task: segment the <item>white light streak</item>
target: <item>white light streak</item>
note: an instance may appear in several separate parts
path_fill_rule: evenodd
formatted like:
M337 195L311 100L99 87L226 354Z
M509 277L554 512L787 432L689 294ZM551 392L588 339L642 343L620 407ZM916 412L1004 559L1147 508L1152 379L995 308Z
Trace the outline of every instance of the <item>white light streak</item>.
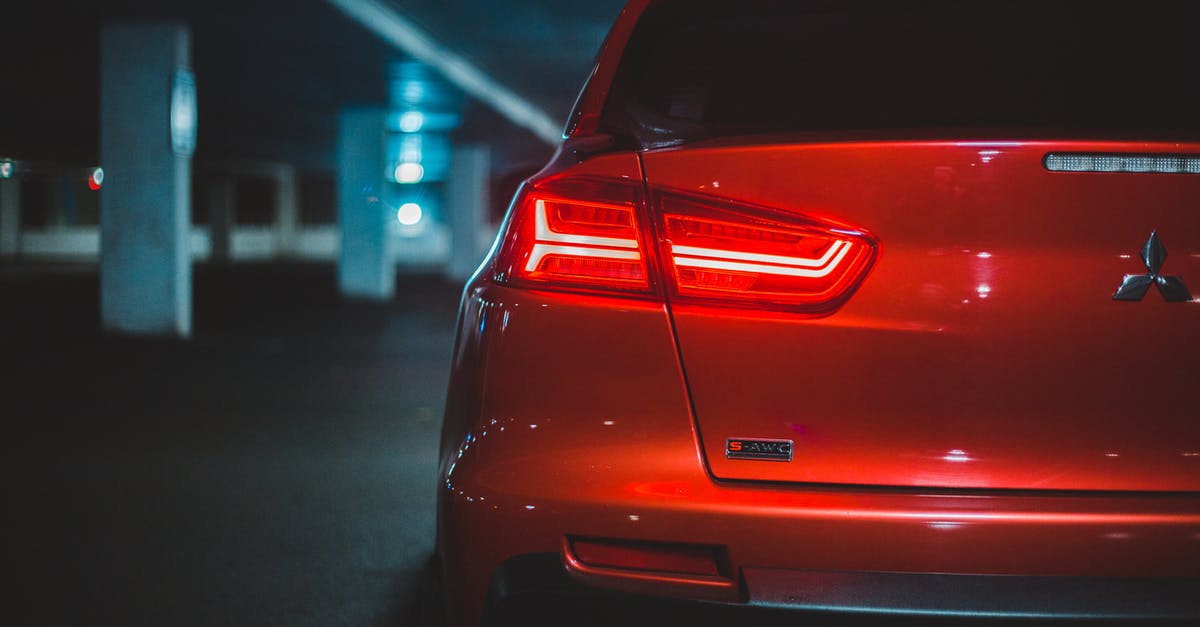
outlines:
M378 0L328 0L329 3L383 39L420 61L432 67L451 83L495 110L515 124L529 130L536 136L551 145L557 145L562 139L561 124L557 123L546 113L438 42L389 5Z
M958 463L971 461L971 459L966 452L960 449L955 449L948 452L942 459L949 462L958 462Z
M633 239L558 233L550 229L548 221L546 204L544 200L538 199L535 203L535 237L537 241L533 247L526 265L526 272L534 272L546 256L551 255L628 260L633 261L641 260L637 241Z
M636 251L604 249L565 245L551 245L538 243L533 246L526 268L526 272L532 272L536 270L542 259L549 255L556 255L576 257L616 259L634 261L640 260L640 254Z

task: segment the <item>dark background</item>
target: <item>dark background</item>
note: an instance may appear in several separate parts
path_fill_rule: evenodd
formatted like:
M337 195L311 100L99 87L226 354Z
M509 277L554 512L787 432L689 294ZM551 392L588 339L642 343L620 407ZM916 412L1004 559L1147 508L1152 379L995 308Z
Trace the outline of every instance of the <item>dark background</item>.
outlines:
M97 267L92 262L0 257L0 416L5 427L0 453L7 482L2 553L9 574L1 623L20 625L380 625L437 624L427 567L433 546L436 453L460 283L435 273L400 272L395 299L382 303L349 302L338 295L334 266L326 263L197 263L194 267L194 329L190 340L133 339L101 332ZM387 104L386 67L407 57L323 1L137 0L52 0L0 5L0 155L40 168L88 166L98 161L99 28L107 20L177 20L190 25L199 102L198 144L194 162L193 222L203 223L209 174L241 160L290 163L299 169L301 223L333 222L336 115L343 107ZM476 0L449 2L419 0L389 3L438 40L564 123L603 36L623 3L619 0ZM463 97L462 121L452 139L491 147L493 180L501 206L522 176L545 161L554 149L476 101ZM271 182L249 176L237 181L238 224L270 223ZM33 173L24 179L21 220L25 227L44 227L54 192ZM95 195L79 194L74 223L95 225Z

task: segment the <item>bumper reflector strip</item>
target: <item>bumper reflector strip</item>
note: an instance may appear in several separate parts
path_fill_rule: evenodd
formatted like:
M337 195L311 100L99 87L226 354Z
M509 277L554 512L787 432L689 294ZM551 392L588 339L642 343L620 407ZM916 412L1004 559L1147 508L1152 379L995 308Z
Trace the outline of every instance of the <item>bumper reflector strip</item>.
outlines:
M715 549L705 547L659 543L633 543L605 540L576 540L571 541L571 549L580 562L589 566L670 573L710 576L720 576Z

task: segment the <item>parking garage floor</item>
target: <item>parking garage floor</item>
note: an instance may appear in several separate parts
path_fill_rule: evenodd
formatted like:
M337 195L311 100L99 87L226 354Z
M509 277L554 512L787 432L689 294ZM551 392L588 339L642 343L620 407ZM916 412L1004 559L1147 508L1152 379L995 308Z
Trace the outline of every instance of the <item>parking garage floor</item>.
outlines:
M307 265L244 265L195 269L195 337L189 342L136 340L105 336L99 331L97 275L88 266L0 264L0 413L3 419L4 561L11 582L5 609L18 625L402 625L422 623L427 562L433 547L436 450L459 288L435 277L400 277L397 298L389 304L345 303L336 294L333 268Z

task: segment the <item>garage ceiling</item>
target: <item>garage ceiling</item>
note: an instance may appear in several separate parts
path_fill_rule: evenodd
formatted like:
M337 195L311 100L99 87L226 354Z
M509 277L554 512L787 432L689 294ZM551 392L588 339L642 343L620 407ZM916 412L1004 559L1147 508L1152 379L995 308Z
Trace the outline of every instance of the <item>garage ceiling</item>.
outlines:
M240 2L229 0L106 0L52 0L0 10L0 37L7 51L0 59L4 104L0 111L0 155L61 161L88 161L97 155L98 29L103 20L177 19L193 26L193 62L199 83L200 131L197 159L253 158L292 162L306 168L327 169L332 166L336 113L342 106L383 104L386 100L385 67L405 56L322 0ZM564 120L603 37L624 2L620 0L455 0L389 0L390 5L456 52L558 120ZM540 158L549 148L476 102L467 104L462 140L490 142L514 160Z

